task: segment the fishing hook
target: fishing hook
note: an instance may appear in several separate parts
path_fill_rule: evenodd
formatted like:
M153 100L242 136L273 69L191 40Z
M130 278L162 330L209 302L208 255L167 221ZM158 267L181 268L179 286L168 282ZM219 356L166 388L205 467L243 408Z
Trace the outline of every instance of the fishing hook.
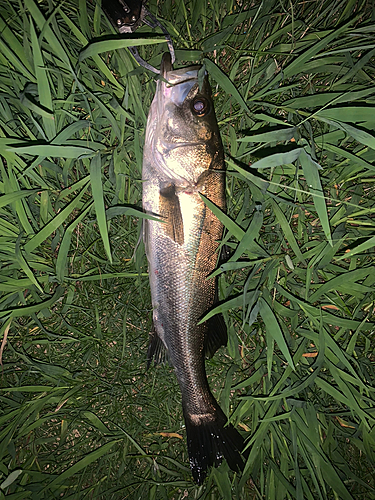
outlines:
M160 27L166 39L171 58L173 64L175 60L175 54L173 44L170 35L167 30L146 8L142 0L102 0L102 9L114 27L118 30L120 34L133 33L143 22L152 28ZM154 67L141 58L137 49L135 46L130 46L129 50L137 62L143 67L155 73L159 74L161 71Z

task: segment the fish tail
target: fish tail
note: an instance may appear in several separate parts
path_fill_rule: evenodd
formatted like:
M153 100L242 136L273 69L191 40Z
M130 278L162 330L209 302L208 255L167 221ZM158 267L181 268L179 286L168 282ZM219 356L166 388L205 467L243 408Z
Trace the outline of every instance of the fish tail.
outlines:
M244 440L238 431L230 424L227 425L227 418L218 405L214 414L196 415L185 415L185 420L187 436L187 445L189 456L190 465L194 481L198 484L202 484L207 474L208 468L212 466L219 467L224 457L232 471L243 471L244 467L244 463L241 453L244 447Z

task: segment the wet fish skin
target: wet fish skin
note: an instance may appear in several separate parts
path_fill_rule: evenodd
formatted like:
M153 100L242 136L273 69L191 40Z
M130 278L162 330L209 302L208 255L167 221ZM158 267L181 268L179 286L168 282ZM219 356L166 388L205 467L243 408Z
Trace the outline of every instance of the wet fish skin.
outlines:
M187 436L188 451L193 478L198 484L202 483L211 465L219 465L224 457L233 470L243 469L241 453L245 442L233 426L227 425L227 418L210 391L205 370L205 354L211 355L228 340L223 317L215 316L211 321L198 325L199 321L214 303L216 292L215 280L206 278L216 267L218 243L222 235L222 225L205 204L200 195L204 195L219 207L225 210L225 179L223 149L215 114L208 80L205 76L201 90L198 84L199 65L174 71L167 53L162 60L161 74L170 84L159 80L147 123L143 165L143 207L147 213L161 216L163 222L147 220L144 229L144 240L148 260L153 312L154 333L149 347L149 359L161 360L165 348L180 385Z

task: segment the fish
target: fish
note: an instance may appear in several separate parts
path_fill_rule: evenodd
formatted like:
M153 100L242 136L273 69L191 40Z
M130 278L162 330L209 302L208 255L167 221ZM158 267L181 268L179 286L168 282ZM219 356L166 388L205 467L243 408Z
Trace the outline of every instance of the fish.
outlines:
M224 458L232 470L242 472L244 465L241 453L244 447L244 439L228 420L209 388L205 367L205 357L213 355L220 346L227 344L227 332L223 316L219 314L200 324L200 320L213 306L218 297L216 280L208 277L217 266L219 246L223 231L223 225L204 202L203 196L225 211L225 179L224 152L207 75L196 65L178 69L173 68L170 55L166 53L162 58L160 73L155 95L150 108L146 127L142 174L143 191L142 200L144 212L155 217L145 219L143 234L148 265L153 311L153 325L148 352L148 366L153 359L157 363L167 358L173 367L180 387L187 439L188 454L193 480L202 485L210 466L219 466Z

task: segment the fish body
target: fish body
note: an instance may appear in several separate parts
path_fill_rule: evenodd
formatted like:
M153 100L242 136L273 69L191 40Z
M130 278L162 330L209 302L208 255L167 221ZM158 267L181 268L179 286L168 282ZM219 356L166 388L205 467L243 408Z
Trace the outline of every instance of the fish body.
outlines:
M168 53L162 59L161 75L148 117L143 162L143 207L147 213L161 217L160 221L145 220L144 241L148 260L153 312L154 331L149 348L149 359L161 360L165 349L174 368L181 390L190 464L194 480L201 485L210 465L219 465L224 457L233 470L243 469L241 454L243 439L233 426L227 425L227 418L210 391L205 370L205 355L213 355L219 346L227 343L227 335L223 318L219 315L201 325L197 323L214 304L216 293L215 279L206 279L216 266L218 245L223 231L222 225L205 204L201 196L205 196L221 209L225 209L225 178L223 148L213 106L210 86L205 75L201 89L198 83L199 66L173 70Z

